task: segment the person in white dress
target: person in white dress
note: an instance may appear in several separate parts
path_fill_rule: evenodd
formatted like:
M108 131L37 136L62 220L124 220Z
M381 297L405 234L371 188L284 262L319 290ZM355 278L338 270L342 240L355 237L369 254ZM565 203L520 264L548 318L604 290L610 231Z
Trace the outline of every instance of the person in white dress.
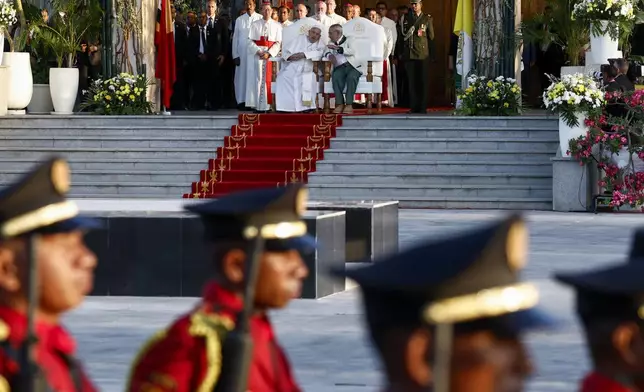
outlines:
M272 19L271 20L272 8L271 4L268 0L264 0L261 10L262 18L252 23L248 35L249 42L247 54L248 63L247 72L247 86L245 98L246 105L260 112L269 111L272 98L271 95L271 85L273 65L269 58L277 56L281 50L282 32L282 27L280 23Z
M294 23L291 20L292 14L291 10L286 6L281 6L278 13L279 17L279 22L281 23L282 27L286 27Z
M334 0L327 0L326 4L327 6L327 14L332 21L332 24L338 24L342 25L346 23L346 19L340 15L336 14L335 11L337 7L336 1Z
M314 19L326 28L327 33L328 35L328 28L334 24L332 19L327 15L327 4L321 0L315 3L315 14Z
M396 22L388 17L387 18L388 10L387 5L384 1L379 1L376 6L377 11L381 17L380 25L388 31L392 38L392 49L389 56L391 56L396 47L397 41L397 33ZM395 77L396 75L396 64L392 62L390 57L387 61L387 68L389 99L386 103L388 106L393 107L397 104L397 82ZM393 11L398 11L394 9Z
M248 39L250 27L253 22L261 19L261 15L255 12L256 5L254 0L245 0L246 12L237 18L235 23L233 36L232 49L232 55L235 66L234 83L236 100L240 109L246 106L245 98L247 87L247 69L248 65L247 58L249 43Z
M316 61L320 59L325 47L321 39L322 26L318 24L311 27L308 33L300 35L282 47L282 56L283 60L277 79L275 95L276 95L276 111L297 112L317 109L316 99L318 82L313 70L313 64L312 60Z

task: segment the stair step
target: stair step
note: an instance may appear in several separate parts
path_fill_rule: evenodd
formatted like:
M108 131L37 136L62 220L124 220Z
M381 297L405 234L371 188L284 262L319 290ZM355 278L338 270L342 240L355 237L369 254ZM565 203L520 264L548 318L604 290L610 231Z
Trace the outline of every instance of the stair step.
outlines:
M0 148L10 147L21 148L45 147L56 148L164 148L186 148L199 147L204 148L208 147L215 149L223 144L225 138L223 136L203 137L182 136L168 137L115 136L84 136L80 137L66 136L32 136L22 137L0 136Z
M396 198L378 197L366 193L358 197L352 196L348 197L342 196L324 197L316 195L317 189L314 187L310 187L312 197L317 201L353 201L360 200L364 201L377 200L381 201L392 200L398 200L400 208L425 208L448 209L481 209L524 210L552 210L552 198L516 198L510 197L496 198L488 198L476 197L472 198L458 197L400 197Z
M229 127L237 123L237 115L178 115L164 116L160 115L156 116L151 115L141 116L107 116L85 115L60 116L44 115L29 115L27 116L7 116L2 119L0 128L30 127L34 129L46 129L57 126L83 126L88 129L99 127L114 127L119 126L132 127L134 123L136 126L159 127L187 127L191 126L204 127L220 127L224 125Z
M428 138L438 137L465 138L491 139L504 138L525 138L529 139L536 138L549 138L558 142L558 131L556 127L534 128L529 126L525 127L502 129L483 129L480 127L455 127L457 128L402 126L397 124L392 126L375 125L368 128L360 128L345 126L338 128L336 132L338 138L352 137L357 138Z
M527 161L518 163L513 161L394 161L390 162L328 159L317 163L317 173L322 174L335 173L339 174L358 173L371 173L381 175L403 176L407 175L432 174L470 173L475 174L503 173L505 175L539 173L552 175L552 165L548 158L541 161Z
M117 148L109 150L102 148L27 148L8 147L2 149L2 155L6 158L31 156L35 160L39 160L54 153L63 155L70 160L77 158L88 158L92 157L98 159L110 158L115 159L130 158L134 159L149 158L177 158L179 159L189 157L193 159L203 159L206 166L208 159L216 156L216 150L212 148Z
M202 159L170 158L152 158L148 159L136 158L113 159L107 158L93 158L77 158L69 161L73 176L80 170L98 171L113 170L123 171L132 170L163 171L184 170L196 174L207 166L207 162ZM35 165L36 160L32 158L6 158L2 157L0 160L0 166L4 171L11 170L26 172Z
M514 197L519 198L532 197L543 198L552 197L552 185L466 185L462 184L452 185L436 185L426 184L412 187L407 185L403 186L391 184L372 183L370 184L309 184L310 188L316 190L311 194L317 197L327 197L339 195L356 198L365 194L372 195L373 199L378 197L396 199L403 197L471 197L483 198L496 197Z
M343 117L343 126L349 128L372 128L376 126L382 127L392 125L400 127L402 123L412 125L416 127L439 127L457 129L463 127L478 127L484 129L495 129L508 128L521 129L525 124L533 127L557 129L558 125L558 117L542 115L532 116L494 117L480 116L482 117L431 115L427 116L401 115L379 115L377 116L347 116Z
M72 170L72 184L98 181L106 183L137 183L143 185L148 185L158 183L171 183L184 184L188 186L194 181L199 181L199 171L183 170L160 170L156 169L144 170L130 170L97 169L93 170ZM0 174L0 182L6 183L14 180L25 172L18 170L3 170Z
M333 148L325 151L325 160L329 162L345 160L359 160L388 162L417 160L418 161L477 161L481 162L488 161L512 161L518 163L528 161L543 161L555 156L555 151L527 151L516 149L511 151L501 150L492 152L487 150L481 149L456 150L450 149L373 149L369 150L359 149L345 149Z
M492 140L487 140L478 138L404 138L336 138L331 141L331 148L338 149L352 149L361 148L366 151L374 149L450 149L456 151L460 151L476 149L485 150L489 152L504 151L513 151L517 150L535 152L546 152L553 153L557 148L559 144L558 140L547 139L539 138L541 139L500 138Z
M399 174L373 172L369 173L336 173L314 172L309 174L308 181L309 185L362 186L373 184L387 184L394 187L422 187L426 185L438 186L445 185L469 185L474 186L478 184L487 185L527 185L552 186L552 173L526 173L522 174L512 173L425 173L407 173Z

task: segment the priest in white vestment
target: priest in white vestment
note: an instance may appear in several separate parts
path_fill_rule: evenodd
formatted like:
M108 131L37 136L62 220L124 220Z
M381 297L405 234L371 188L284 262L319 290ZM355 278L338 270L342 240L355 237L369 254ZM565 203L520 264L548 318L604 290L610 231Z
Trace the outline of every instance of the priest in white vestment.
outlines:
M384 1L379 1L375 7L381 18L380 24L388 31L392 38L392 46L391 55L394 51L397 43L397 26L395 21L387 17L388 10L387 5ZM388 106L392 107L399 102L397 102L397 96L396 65L387 59L387 73L389 84L389 101L387 102Z
M235 96L238 106L246 106L245 102L245 98L247 87L247 73L248 61L247 56L249 44L248 38L250 27L253 22L261 19L261 15L255 12L255 0L245 0L246 12L237 18L235 23L232 44L232 55L235 66L234 82Z
M248 37L249 41L247 56L248 61L247 74L247 87L245 97L246 106L253 108L257 111L264 112L269 110L272 98L271 87L273 65L269 58L277 56L281 50L282 32L282 28L281 24L271 18L272 11L271 2L264 0L261 11L262 15L262 19L256 21L251 24Z
M322 29L320 25L312 26L307 35L302 34L298 36L282 48L282 55L283 61L276 82L276 111L297 112L317 109L316 97L319 84L313 69L313 62L320 59L325 48L321 39Z
M346 23L347 21L344 17L335 13L336 7L337 7L336 2L335 0L327 0L326 5L327 3L327 14L332 21L332 24L338 24L342 25Z
M324 1L320 0L315 5L315 14L314 19L326 28L326 34L328 34L328 28L334 24L332 19L327 15L327 6Z

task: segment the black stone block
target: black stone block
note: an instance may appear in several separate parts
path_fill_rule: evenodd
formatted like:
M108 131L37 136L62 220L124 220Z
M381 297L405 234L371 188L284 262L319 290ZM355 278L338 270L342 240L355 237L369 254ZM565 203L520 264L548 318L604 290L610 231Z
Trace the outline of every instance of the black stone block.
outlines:
M212 276L213 268L210 251L204 241L202 223L198 217L182 213L108 212L93 212L94 216L104 221L104 229L90 232L86 237L86 243L96 254L99 260L95 275L93 295L138 296L183 296L200 297L203 286ZM332 266L343 266L345 258L345 221L343 212L327 212L307 212L306 221L310 234L316 237L320 244L315 254L305 260L309 269L309 275L303 286L302 298L318 298L344 290L344 281L339 282L330 277L327 272Z
M307 213L305 217L309 234L315 237L318 244L316 253L303 257L310 273L303 283L302 298L316 299L345 290L345 280L330 276L329 270L333 268L343 268L345 260L345 213L341 211L317 211Z
M346 262L363 262L367 260L376 260L390 253L397 252L399 243L398 232L398 202L311 202L307 205L309 210L346 211Z

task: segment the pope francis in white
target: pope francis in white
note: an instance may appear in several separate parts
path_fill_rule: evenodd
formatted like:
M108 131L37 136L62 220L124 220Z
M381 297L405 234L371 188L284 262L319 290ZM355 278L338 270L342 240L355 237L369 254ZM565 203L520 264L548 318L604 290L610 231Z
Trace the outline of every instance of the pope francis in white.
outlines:
M249 42L247 57L248 61L247 74L247 85L245 97L246 106L256 109L258 111L269 111L271 102L271 85L273 65L269 58L277 56L281 49L282 33L282 27L280 23L271 19L272 8L270 3L264 2L261 10L263 18L252 23L250 29L248 38Z
M261 19L261 15L255 12L255 2L252 0L246 0L245 4L247 12L237 18L235 23L232 46L232 56L236 65L234 77L235 97L238 104L245 103L245 98L247 86L247 72L248 62L247 55L249 43L248 38L250 27L253 22Z
M310 28L307 35L302 34L298 36L282 48L282 65L276 81L276 111L297 112L317 109L316 97L319 84L313 69L313 60L319 60L323 53L325 46L321 40L322 26L317 24ZM291 28L298 28L297 25Z

